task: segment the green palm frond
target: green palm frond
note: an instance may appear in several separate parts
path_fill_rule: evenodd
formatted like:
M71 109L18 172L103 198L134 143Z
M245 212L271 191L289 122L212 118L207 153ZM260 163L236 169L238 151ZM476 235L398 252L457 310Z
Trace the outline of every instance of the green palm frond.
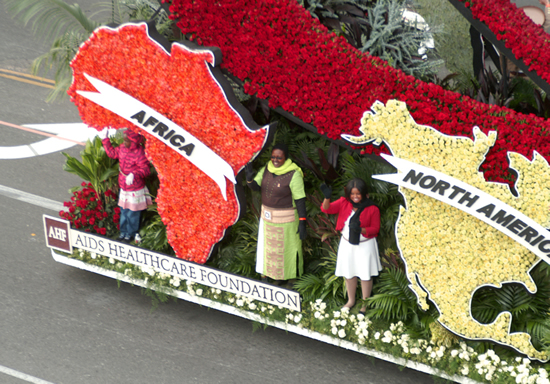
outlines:
M226 271L248 277L257 278L260 276L255 272L258 226L257 218L249 216L240 220L232 227L230 235L223 242L218 253L211 262L215 266Z
M537 348L542 347L550 348L550 317L548 313L550 306L550 269L546 263L539 263L530 273L537 286L537 290L533 295L520 283L504 283L501 288L485 287L478 290L474 295L471 306L472 316L478 321L485 324L492 323L499 314L506 311L512 314L511 332L528 332L532 337L533 343Z
M69 31L79 31L90 35L100 24L86 16L78 4L69 5L65 1L59 0L4 0L8 10L26 25L31 21L33 32L42 39L47 40L57 39L61 35Z
M70 67L70 63L81 45L89 36L87 33L76 31L68 31L55 40L48 52L40 56L33 61L31 72L35 75L46 75L53 67L54 71L55 87L52 92L48 95L46 101L51 101L66 95L67 90L70 86L72 78L72 72Z
M408 318L410 311L410 305L396 296L391 294L377 294L367 300L367 302L371 308L368 312L371 317L378 319L405 320Z
M417 306L417 297L409 287L410 283L406 275L402 270L394 268L387 268L379 277L377 283L377 292L381 294L387 294L398 297L409 305Z
M96 4L97 11L89 16L85 14L78 4L70 5L63 0L4 0L7 10L17 19L26 25L30 22L33 32L43 41L53 41L48 52L35 59L32 68L32 75L45 75L53 69L56 86L49 94L46 100L51 101L65 97L72 80L72 74L70 63L83 42L87 40L93 31L100 26L110 23L120 24L133 20L147 20L154 15L160 5L156 2L151 0L115 0ZM170 28L172 24L165 12L162 11L155 16L157 30L161 33L172 36Z
M381 319L392 322L399 321L403 321L410 334L418 338L430 338L430 324L434 322L439 316L437 309L433 305L426 311L421 310L417 302L416 296L409 287L409 282L403 270L393 267L383 269L375 285L375 294L367 300L368 307L367 316L377 319Z
M140 230L140 234L142 238L140 243L140 247L171 255L175 254L168 241L166 228L158 212L156 202L148 207L145 214L144 222L146 223Z

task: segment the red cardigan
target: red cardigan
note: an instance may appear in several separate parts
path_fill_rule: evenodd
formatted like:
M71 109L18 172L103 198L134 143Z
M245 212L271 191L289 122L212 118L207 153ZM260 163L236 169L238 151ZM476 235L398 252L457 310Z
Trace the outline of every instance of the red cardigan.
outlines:
M366 234L361 233L364 238L372 238L377 237L380 229L380 214L379 209L375 206L369 206L363 210L360 216L360 224L361 228L366 228ZM352 204L344 197L342 197L329 205L328 210L324 210L321 203L321 210L328 214L338 214L336 230L340 231L343 229L345 222L352 212Z

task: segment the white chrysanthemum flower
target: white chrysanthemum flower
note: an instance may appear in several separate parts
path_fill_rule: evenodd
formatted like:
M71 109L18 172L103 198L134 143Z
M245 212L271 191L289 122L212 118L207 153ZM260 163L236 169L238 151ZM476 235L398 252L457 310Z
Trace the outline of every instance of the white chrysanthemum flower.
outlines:
M344 329L340 329L338 332L338 336L341 338L343 338L347 335L346 334Z
M109 263L112 264L116 263L115 262L115 259L111 257L109 259Z

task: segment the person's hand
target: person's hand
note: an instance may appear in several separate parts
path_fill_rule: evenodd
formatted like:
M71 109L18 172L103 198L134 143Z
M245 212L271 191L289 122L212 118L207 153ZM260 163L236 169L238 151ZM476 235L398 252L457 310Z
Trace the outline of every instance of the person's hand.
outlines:
M539 0L539 3L544 6L549 6L550 4L549 0Z
M332 193L332 189L327 184L323 183L320 186L320 188L325 198L330 200Z
M251 163L247 163L245 166L245 171L246 181L248 182L252 182L254 179L254 171L252 166Z
M306 239L307 235L306 222L306 220L300 220L299 222L298 229L297 233L299 233L300 240L302 240Z
M132 185L134 180L134 175L133 173L129 173L126 177L126 184L128 185Z
M104 128L102 131L98 132L97 136L102 140L103 140L108 137L108 130L109 130L108 128Z

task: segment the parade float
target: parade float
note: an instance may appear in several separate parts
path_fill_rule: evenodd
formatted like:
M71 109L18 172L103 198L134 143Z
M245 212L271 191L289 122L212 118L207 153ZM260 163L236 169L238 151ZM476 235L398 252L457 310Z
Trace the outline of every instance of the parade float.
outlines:
M241 1L223 2L172 0L169 7L172 17L187 40L170 44L148 22L98 28L82 46L72 63L73 80L69 93L84 122L94 130L130 128L146 137L145 151L157 176L150 182L156 205L142 227L143 242L129 245L115 240L118 213L113 181L117 165L108 163L98 141L88 143L81 163L68 156L66 170L79 174L96 163L96 177L89 175L58 218L44 216L46 239L56 261L137 285L159 297L174 296L459 382L548 382L547 359L550 248L549 215L549 124L545 119L477 101L407 75L379 59L354 49L343 37L329 31L294 1ZM274 126L256 123L233 94L238 87L315 132L280 127L277 136L290 144L305 171L308 206L309 239L305 244L309 268L290 290L260 280L249 264L257 226L257 197L243 190L242 170L247 163L264 164ZM342 284L333 276L336 241L334 222L319 212L319 183L325 180L339 186L350 177L365 177L385 218L394 220L382 229L380 242L385 268L377 280L366 316L338 308L343 295ZM541 42L531 51L502 24L485 23L541 79L548 78L546 67L539 65L547 50L547 41L515 8L504 1L494 14L509 9ZM474 2L464 3L482 23L493 16ZM396 246L394 253L383 246Z

